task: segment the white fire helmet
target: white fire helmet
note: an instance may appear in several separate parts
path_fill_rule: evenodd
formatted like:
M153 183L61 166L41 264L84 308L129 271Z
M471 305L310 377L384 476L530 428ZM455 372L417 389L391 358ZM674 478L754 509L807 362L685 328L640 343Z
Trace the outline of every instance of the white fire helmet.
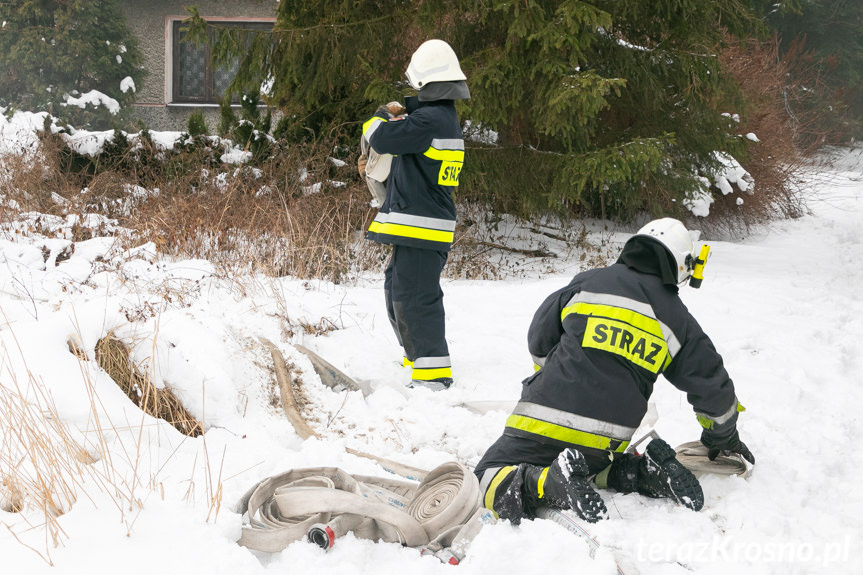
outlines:
M656 239L666 247L673 256L677 266L678 284L690 278L695 267L697 257L694 244L690 233L680 221L672 218L661 218L648 223L639 230L635 235L649 236Z
M456 54L449 44L439 39L433 39L425 42L414 52L406 72L407 79L412 87L417 90L432 82L458 81L467 79L462 71Z

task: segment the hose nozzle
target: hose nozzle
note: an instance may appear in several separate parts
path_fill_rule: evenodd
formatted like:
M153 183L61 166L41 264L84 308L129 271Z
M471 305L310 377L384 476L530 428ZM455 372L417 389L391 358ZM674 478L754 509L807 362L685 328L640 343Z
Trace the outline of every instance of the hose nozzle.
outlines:
M359 528L367 519L364 515L352 513L343 513L334 517L329 523L325 524L320 523L312 525L307 534L307 540L325 550L329 550L334 546L336 539L344 535L348 532Z
M332 529L328 525L320 524L315 524L309 531L307 535L309 541L325 550L328 550L333 547L335 540L335 535Z

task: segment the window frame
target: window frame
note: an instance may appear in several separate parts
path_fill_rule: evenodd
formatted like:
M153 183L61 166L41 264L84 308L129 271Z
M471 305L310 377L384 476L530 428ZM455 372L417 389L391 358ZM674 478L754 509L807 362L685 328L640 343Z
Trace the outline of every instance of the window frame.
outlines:
M204 54L204 95L200 97L180 95L180 60L181 28L186 17L167 17L165 32L166 54L165 72L166 76L165 89L166 104L178 106L213 107L219 106L221 100L216 91L214 80L215 69L212 63L210 45L203 46ZM206 17L205 20L214 24L240 27L244 26L255 29L265 30L272 29L276 18L230 17ZM232 106L238 106L240 101L238 96L232 102Z

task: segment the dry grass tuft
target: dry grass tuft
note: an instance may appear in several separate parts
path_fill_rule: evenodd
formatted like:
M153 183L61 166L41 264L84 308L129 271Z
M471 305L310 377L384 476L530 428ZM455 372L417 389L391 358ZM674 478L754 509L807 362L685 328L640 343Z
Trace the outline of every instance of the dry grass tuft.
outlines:
M118 385L136 406L149 415L166 421L186 436L195 437L202 435L204 431L203 424L195 419L169 390L156 388L145 376L141 375L132 363L129 356L129 350L123 342L109 334L96 343L96 359L98 363Z
M87 354L76 334L67 340L68 350L80 361L83 389L89 399L90 411L86 422L70 425L58 409L51 391L40 378L28 369L26 379L19 379L5 346L0 347L0 365L4 366L0 388L0 512L20 514L19 518L0 524L11 536L49 565L53 565L52 549L64 544L70 535L64 531L59 518L72 510L80 502L88 500L96 506L109 501L120 514L120 522L129 537L145 498L140 491L163 489L157 472L141 469L146 450L141 442L144 437L144 429L117 428L105 412L89 374ZM125 348L118 340L109 337L99 342L98 352L112 376L143 391L138 400L149 397L148 405L170 402L163 393L148 393L143 379L130 366ZM221 468L215 480L204 442L207 473L207 496L210 503L210 513L217 512L221 501ZM203 429L184 412L172 407L173 419L184 422L192 432L200 434ZM116 373L125 374L125 380Z
M89 464L93 460L73 437L71 432L57 416L52 400L38 387L30 385L28 390L17 389L17 385L13 388L0 385L0 411L3 415L3 424L0 428L0 462L0 504L3 510L9 512L22 512L26 502L33 502L44 511L46 519L56 518L69 511L76 500L76 482L82 474L81 466Z
M57 519L72 509L86 481L98 477L98 471L93 465L100 456L87 450L82 444L83 437L64 423L51 396L40 383L31 376L28 381L18 381L13 373L9 373L0 389L0 510L10 513L23 513L35 510L43 521L42 526L46 533L46 548L44 553L22 542L49 564L53 564L47 547L49 540L56 547L66 536ZM14 530L7 525L8 531L21 542ZM25 522L35 528L28 515Z
M335 149L326 142L279 147L272 157L253 165L232 166L221 163L215 150L202 142L192 146L179 145L174 151L158 150L147 138L123 139L105 144L105 151L95 159L75 153L57 136L44 134L31 154L4 158L4 176L0 178L0 195L14 204L0 204L0 220L13 220L22 210L85 220L87 214L97 214L113 220L134 239L134 245L151 240L160 253L179 258L208 259L225 278L254 272L273 277L289 276L342 283L354 281L366 271L383 272L391 249L362 238L377 210L369 206L370 192L356 174L355 157L349 154L343 163L332 158ZM489 208L471 202L468 195L459 200L460 221L447 275L467 279L500 279L520 272L519 257L552 260L559 256L543 250L542 241L512 243L496 234L498 215L476 214ZM75 241L101 234L100 230L82 230Z

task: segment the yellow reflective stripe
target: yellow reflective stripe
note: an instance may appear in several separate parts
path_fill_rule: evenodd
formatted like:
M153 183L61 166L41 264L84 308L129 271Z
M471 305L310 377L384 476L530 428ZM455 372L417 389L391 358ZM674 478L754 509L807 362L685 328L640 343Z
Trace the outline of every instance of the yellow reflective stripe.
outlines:
M696 417L698 422L703 428L708 430L712 430L715 424L714 420L710 419L708 416L698 413L697 412Z
M441 150L431 147L423 154L427 157L434 160L446 162L453 162L464 163L464 150Z
M671 358L659 320L626 308L595 303L577 302L564 308L561 313L561 322L570 314L576 314L588 317L586 330L581 346L602 350L616 354L653 373L658 373L670 364Z
M666 341L662 338L636 328L625 322L591 316L587 320L585 333L581 343L582 347L602 350L618 355L643 368L653 373L658 373L667 365L669 356Z
M444 243L452 243L454 238L454 233L451 231L436 230L405 225L388 222L384 223L373 220L369 228L370 232L385 234L402 237L414 238L419 239Z
M545 467L542 471L538 480L537 488L538 498L542 499L544 495L544 484L546 480L549 471L549 467Z
M593 480L596 486L601 489L608 489L608 476L612 466L610 465L595 475L594 480Z
M442 162L441 167L439 171L438 184L444 186L449 186L454 187L459 185L459 177L463 164L460 162Z
M427 381L439 378L448 377L452 377L451 367L439 368L421 368L413 367L412 372L412 379Z
M374 220L380 223L391 223L428 229L450 231L454 231L456 226L456 219L449 219L437 218L394 212L382 213L380 211Z
M563 308L561 315L561 322L568 315L572 313L589 316L600 316L625 322L641 330L664 339L664 335L658 320L628 309L612 306L579 302Z
M441 162L437 184L441 185L454 187L459 185L459 176L463 166L464 158L464 150L437 149L431 146L424 154L428 158Z
M506 426L526 432L571 444L605 450L609 449L612 441L617 441L610 438L573 429L531 418L513 414L507 418ZM618 452L624 452L630 441L623 441L613 451Z
M387 122L387 120L383 118L375 116L371 118L363 124L362 133L365 134L372 125L376 122Z
M402 367L411 367L413 366L413 362L409 360L405 357L403 357Z
M531 356L534 361L534 365L535 371L537 371L543 367L546 361L546 357L541 357L531 354Z
M660 331L667 344L670 358L666 363L671 361L681 349L681 345L673 331L665 324L657 318L653 309L649 304L625 297L608 294L585 292L577 292L567 304L567 313L562 315L561 320L575 309L576 302L580 302L594 305L633 311L650 320L656 320L660 327ZM639 325L643 330L648 324ZM651 328L644 331L652 332ZM655 336L661 333L654 333Z
M726 423L738 413L745 411L745 407L737 401L735 399L735 404L723 414L713 417L703 413L696 412L697 419L701 426L707 429L713 429L714 424L722 425Z
M516 469L516 466L508 466L503 468L497 473L486 491L484 498L484 507L493 511L497 519L498 513L494 511L493 506L494 498L497 488L505 478Z
M518 415L556 424L566 428L576 429L617 440L630 440L636 430L635 428L609 422L526 401L519 401L512 413Z

